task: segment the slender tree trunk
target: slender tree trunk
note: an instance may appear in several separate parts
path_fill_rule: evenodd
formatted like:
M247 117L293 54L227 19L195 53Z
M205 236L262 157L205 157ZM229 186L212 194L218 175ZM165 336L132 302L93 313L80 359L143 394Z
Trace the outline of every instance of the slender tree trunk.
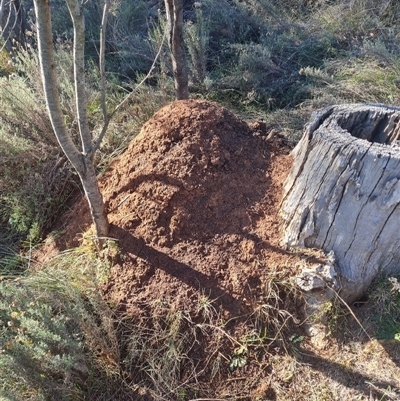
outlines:
M101 105L103 116L104 123L104 127L107 127L109 122L109 117L106 104L106 88L105 65L105 56L106 34L106 29L108 18L109 9L111 4L111 0L105 0L104 5L101 24L100 33L99 69L100 71L101 95Z
M46 102L53 129L57 139L62 149L79 175L89 204L92 218L95 225L97 238L108 236L108 222L102 197L100 193L92 159L92 143L87 123L84 93L84 82L82 77L84 73L83 64L83 51L79 44L75 45L74 54L75 81L77 104L77 109L83 148L83 152L79 151L74 144L65 124L61 107L55 66L50 6L48 0L34 0L38 34L39 57ZM74 37L74 42L83 40L82 36ZM82 25L77 28L82 29Z
M85 158L86 164L86 169L83 175L79 174L85 194L89 204L91 216L95 226L96 235L100 241L100 245L102 242L102 238L108 237L109 228L109 224L102 196L99 189L98 184L96 173L91 159L87 157Z
M175 83L176 98L179 100L189 98L188 85L188 74L185 50L183 36L183 4L182 0L165 0L166 13L167 17L169 34L169 45L171 52L173 71Z

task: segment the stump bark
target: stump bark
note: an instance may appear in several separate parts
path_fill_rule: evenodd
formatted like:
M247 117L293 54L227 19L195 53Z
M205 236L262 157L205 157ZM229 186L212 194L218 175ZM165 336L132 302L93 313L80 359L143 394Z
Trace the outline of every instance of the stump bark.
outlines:
M322 249L326 252L334 252L341 287L340 296L349 303L363 295L374 279L379 275L388 275L400 272L400 109L381 105L358 104L334 106L315 112L305 129L303 137L293 151L294 163L284 187L284 196L281 207L281 214L283 218L283 244L289 247L308 247Z

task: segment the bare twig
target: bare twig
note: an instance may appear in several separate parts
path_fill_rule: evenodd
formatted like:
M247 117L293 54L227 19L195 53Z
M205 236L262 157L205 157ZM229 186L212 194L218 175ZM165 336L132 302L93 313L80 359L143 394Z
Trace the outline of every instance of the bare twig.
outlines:
M100 80L101 92L100 96L102 112L103 113L104 125L108 126L109 117L107 112L106 99L106 90L105 67L105 56L106 34L106 30L110 5L110 0L105 0L104 5L102 18L100 32L100 51L99 58Z
M335 289L330 286L329 288L333 290L336 296L343 305L348 309L350 313L353 317L364 333L365 333L369 340L372 340L371 336L368 333L360 321L353 312L348 304L338 293Z
M142 80L115 108L112 112L108 117L107 121L105 121L102 129L98 137L95 141L92 150L93 154L97 150L107 130L109 123L111 119L116 113L118 111L124 106L131 97L146 81L151 75L156 65L158 59L161 53L165 39L167 30L165 30L160 46L151 66L146 76Z
M8 6L9 6L9 10L7 20L5 24L1 29L1 35L5 34L7 30L10 23L12 12L12 8L14 8L15 16L14 21L14 25L9 29L9 33L7 38L3 37L4 43L2 47L0 48L0 52L3 51L7 44L10 39L11 39L12 31L15 28L17 20L17 12L18 12L13 1L9 1ZM5 0L1 0L0 7L0 17L4 11Z
M398 394L389 391L384 389L382 389L373 384L372 382L366 381L365 383L371 387L376 391L382 394L383 394L383 396L387 397L391 400L395 401L398 400Z

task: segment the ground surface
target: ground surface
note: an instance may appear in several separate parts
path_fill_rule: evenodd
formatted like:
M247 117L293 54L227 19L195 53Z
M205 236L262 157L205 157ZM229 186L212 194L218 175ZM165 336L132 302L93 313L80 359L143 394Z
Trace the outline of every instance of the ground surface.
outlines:
M101 180L101 188L109 214L111 226L110 237L116 239L121 253L113 264L103 289L104 295L119 311L146 325L154 320L156 314L183 311L192 325L202 321L202 333L194 336L196 345L190 348L190 357L201 369L197 381L208 387L207 399L235 399L235 394L246 394L240 399L255 400L316 400L373 399L373 394L383 395L366 382L379 378L378 388L400 385L394 375L399 374L398 348L391 352L394 358L379 358L386 351L378 342L369 342L356 324L351 338L341 339L349 349L340 354L338 342L333 340L330 350L316 350L301 337L292 337L292 356L260 352L256 345L237 340L268 323L254 317L257 311L276 308L278 301L267 297L278 294L271 290L271 275L292 276L299 267L299 259L279 247L280 234L278 213L283 183L292 164L288 149L279 138L267 141L266 127L261 123L248 124L217 104L204 101L189 100L171 103L155 114L123 155L115 160ZM90 221L85 201L80 201L64 219L66 234L48 247L54 251L78 244L83 231L88 228ZM215 313L224 322L222 339L209 331L205 329L204 316ZM217 358L217 353L221 353L219 374L212 373L211 357ZM238 351L245 344L245 366L241 367ZM377 369L383 362L391 376L377 374ZM237 369L232 369L232 354L237 357ZM375 361L373 367L361 361L369 359ZM181 371L181 381L192 380ZM357 336L361 340L356 347L351 345ZM284 312L276 321L287 321ZM213 349L208 341L221 342ZM157 399L143 395L144 399ZM44 253L52 251L44 247Z

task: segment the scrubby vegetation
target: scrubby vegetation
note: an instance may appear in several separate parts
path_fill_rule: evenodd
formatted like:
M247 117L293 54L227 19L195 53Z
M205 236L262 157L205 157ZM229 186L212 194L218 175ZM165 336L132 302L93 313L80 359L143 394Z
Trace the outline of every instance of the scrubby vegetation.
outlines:
M199 373L184 351L200 336L225 335L216 309L206 295L199 301L203 322L194 324L184 311L173 313L160 304L160 314L151 333L142 326L132 328L131 322L118 321L110 306L99 298L98 285L107 275L108 263L97 259L93 249L83 248L60 255L48 266L31 266L30 252L35 245L46 238L79 189L78 180L56 143L46 110L35 49L35 30L31 26L29 48L16 50L12 57L3 49L0 53L0 380L0 398L10 400L79 400L126 399L132 390L138 399L173 400L195 399L202 389L192 385ZM190 96L215 100L250 120L264 119L270 129L277 128L293 142L297 140L312 111L329 104L348 102L370 102L400 105L400 9L396 1L356 0L314 1L280 0L204 0L200 2L187 1L185 6L186 42L190 73ZM128 92L135 91L129 102L114 117L96 160L99 175L105 170L113 158L122 153L145 121L157 110L173 99L173 84L166 42L154 72L144 85L136 87L150 67L162 41L165 22L160 2L121 0L115 4L109 24L106 59L108 75L108 104L116 106ZM71 31L63 0L54 2L54 24L63 111L71 131L76 130L72 82ZM375 301L376 337L400 341L400 303L398 283L395 279L378 283L369 297ZM87 74L90 124L95 130L100 124L99 76L97 63L98 29L101 14L97 2L89 2L87 26ZM248 354L255 354L271 343L270 333L249 332L241 339L228 339L236 343L234 355L218 357L229 358L232 370L242 367ZM286 348L287 365L281 369L280 399L295 399L285 395L285 376L293 376L300 336L285 338L285 333L275 329ZM253 328L257 319L282 324L275 304L272 314L251 316ZM321 388L315 388L311 398L296 399L333 400L338 398ZM209 365L200 368L218 371L218 359L210 356ZM178 382L176 377L183 368L187 369L187 385ZM289 286L280 276L274 294ZM28 20L33 18L29 2L25 2ZM268 399L249 396L244 390L243 399ZM119 251L110 243L110 255Z
M245 2L206 0L188 5L185 9L187 51L191 76L191 94L217 101L239 111L247 118L262 118L297 138L311 110L328 104L344 102L379 102L398 105L400 80L399 12L392 2L377 4L371 0L356 0L349 2L279 2L249 1ZM76 184L69 168L63 160L51 131L43 96L33 39L29 49L19 51L13 60L3 49L0 60L2 80L0 97L1 105L2 173L0 179L2 209L0 222L6 231L35 241L48 230ZM156 1L128 3L122 1L115 6L108 31L107 67L109 82L108 102L115 105L149 69L163 37L164 18ZM171 100L172 93L171 70L166 42L156 70L146 85L115 119L103 146L100 169L107 164L105 159L114 157L120 145L124 147L130 141L125 134L118 138L118 131L134 135L142 123L161 105ZM54 2L54 28L56 33L64 112L71 129L75 130L71 50L71 30L64 1ZM87 64L90 124L94 127L99 123L100 111L98 74L96 62L96 45L101 11L94 1L89 4L87 26ZM39 177L34 184L26 178L26 168ZM15 163L22 167L15 170Z

